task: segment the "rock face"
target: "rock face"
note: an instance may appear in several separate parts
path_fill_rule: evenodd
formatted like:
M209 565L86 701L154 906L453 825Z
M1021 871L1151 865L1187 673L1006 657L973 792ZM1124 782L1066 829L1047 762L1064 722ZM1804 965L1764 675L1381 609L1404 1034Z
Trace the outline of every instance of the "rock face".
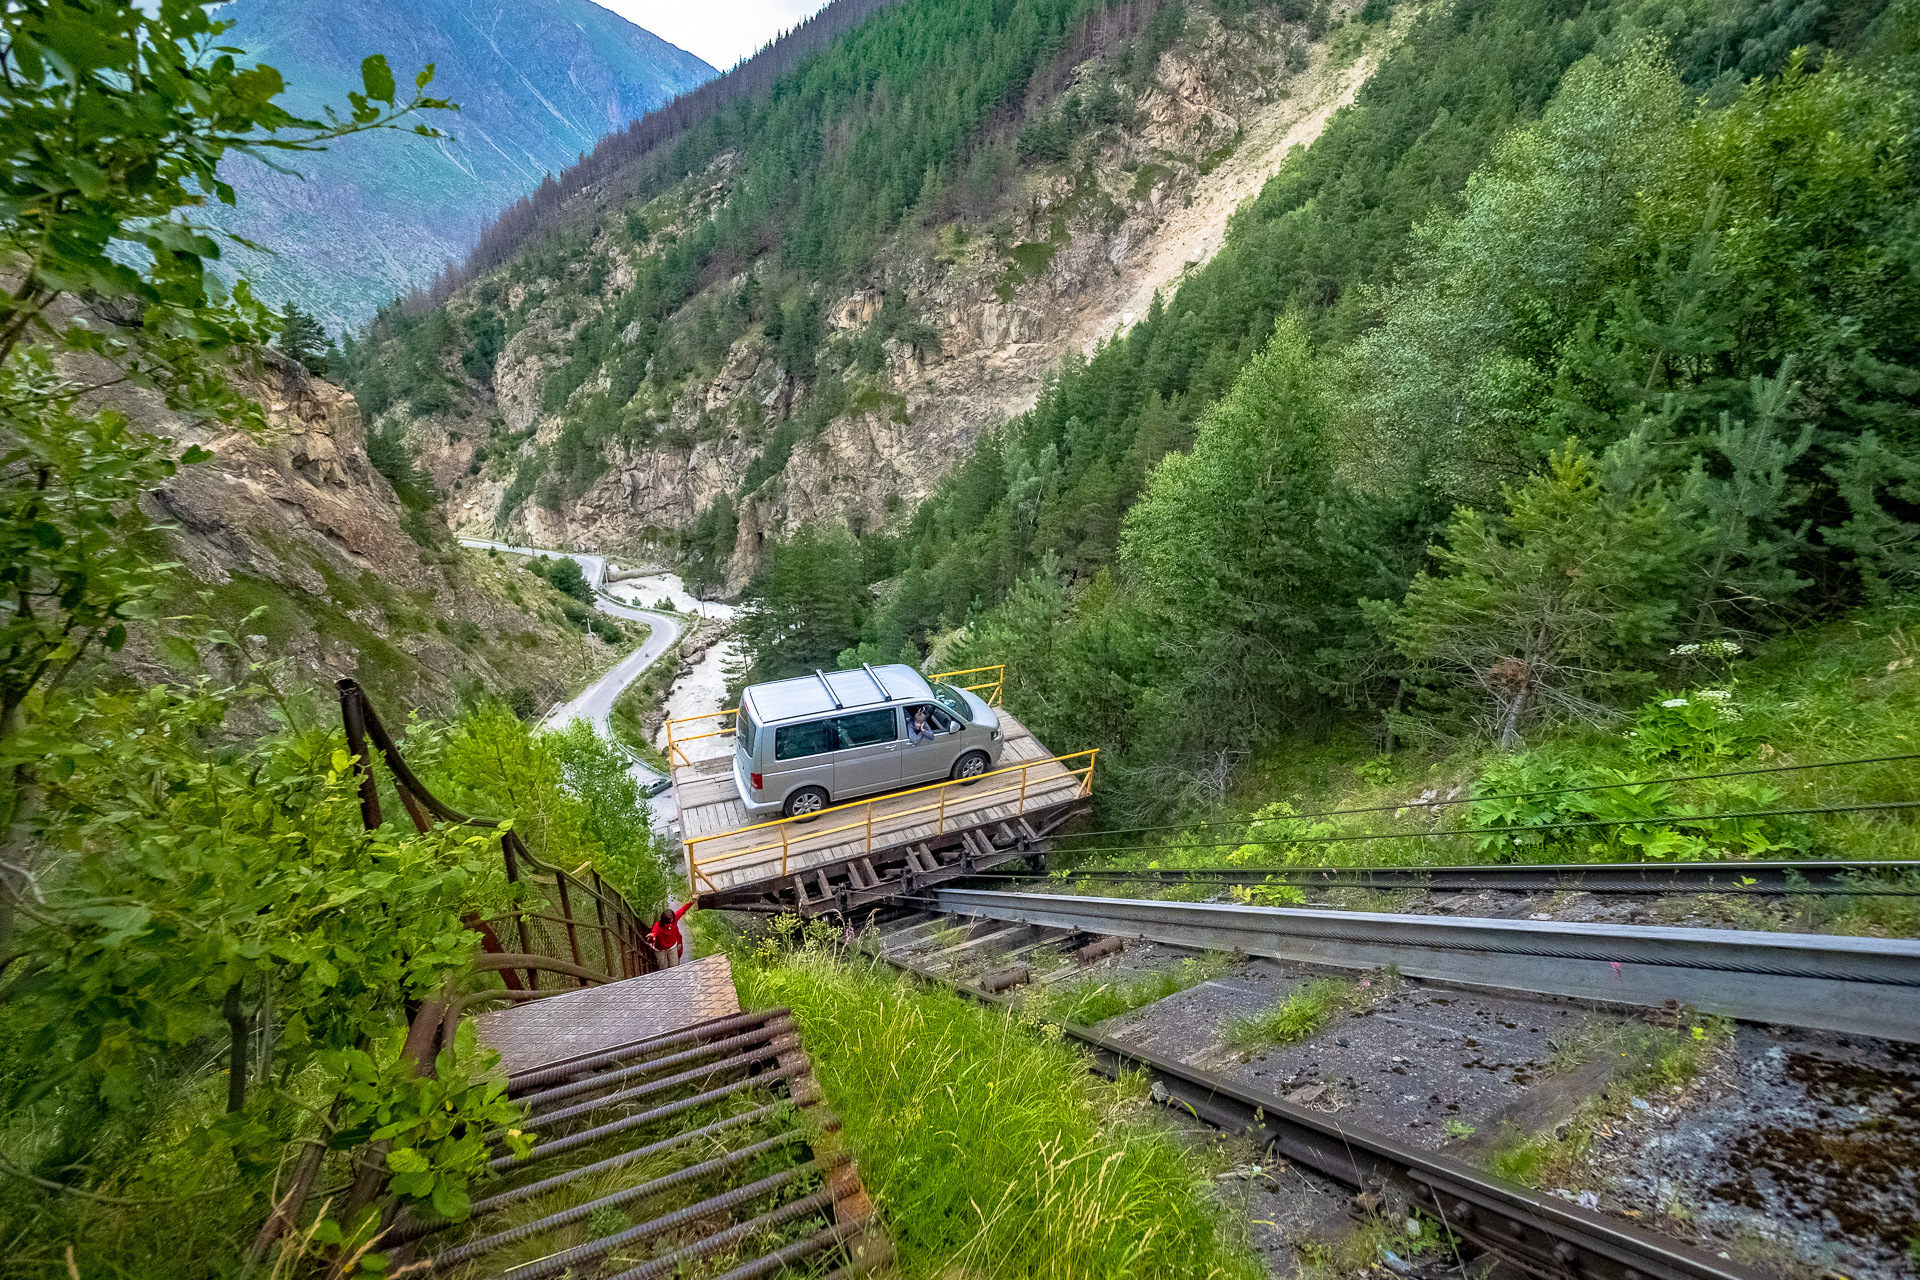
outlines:
M353 396L269 352L239 386L267 412L267 433L184 425L148 401L120 405L156 430L212 451L213 461L183 469L144 501L145 514L166 531L170 551L192 580L181 583L181 612L207 613L236 635L251 635L256 657L285 659L300 688L326 698L331 679L354 674L395 717L415 708L442 713L466 696L523 694L535 709L563 698L582 670L611 655L608 646L568 624L559 595L531 575L455 546L437 511L409 508L369 459L365 426Z
M316 567L316 558L351 576L375 571L398 589L420 589L428 584L418 545L401 527L406 514L390 483L374 469L368 457L365 426L353 397L333 385L306 375L299 365L270 358L247 388L257 395L273 430L261 439L239 430L209 435L195 441L216 455L212 464L186 468L150 497L152 514L177 526L175 543L189 568L203 580L223 582L235 572L270 578L315 596L325 595L328 585Z
M221 40L280 70L289 86L285 101L297 114L316 115L323 103L346 111L348 90L359 90L361 58L384 53L403 88L424 64L436 64L431 94L460 104L459 113L437 112L421 119L449 136L437 141L391 132L340 140L324 152L279 158L302 178L238 157L224 174L241 193L238 208L213 205L202 213L230 231L276 248L271 256L229 251L264 299L297 302L333 329L359 325L380 305L427 283L446 263L464 256L486 220L574 161L602 137L717 74L708 64L588 0L411 0L399 5L368 0L230 0L214 16L236 24Z
M928 229L912 218L874 258L864 279L842 297L815 295L826 340L814 363L842 370L845 403L822 425L808 407L819 386L791 377L765 334L753 327L716 362L664 393L644 384L627 413L652 394L651 428L606 446L604 471L574 494L550 473L528 488L581 398L605 391L609 378L589 379L567 404L549 410L542 388L602 302L560 277L512 283L503 302L526 318L505 346L490 385L476 384L447 363L448 380L465 386L472 402L420 418L393 411L438 482L451 493L450 519L461 531L665 559L721 494L734 499L739 529L724 589L737 592L755 570L764 541L824 520L867 531L904 518L983 434L1034 404L1046 376L1070 353L1085 353L1142 317L1155 296L1217 250L1231 212L1277 171L1292 146L1312 141L1334 110L1352 100L1388 34L1376 34L1373 54L1336 69L1303 29L1260 10L1230 28L1195 9L1186 40L1162 57L1151 85L1135 97L1130 123L1080 140L1070 162L1021 170L994 219ZM671 198L681 211L644 251L604 232L584 252L613 298L633 261L728 197L730 155L648 207L650 221ZM879 369L861 373L835 355L898 307L928 330L913 345L888 337ZM710 286L718 297L746 288L757 267ZM784 427L790 450L777 468L761 459ZM1077 73L1089 91L1111 73L1091 62ZM455 325L475 304L472 291L448 304ZM496 527L503 495L518 481L505 523Z

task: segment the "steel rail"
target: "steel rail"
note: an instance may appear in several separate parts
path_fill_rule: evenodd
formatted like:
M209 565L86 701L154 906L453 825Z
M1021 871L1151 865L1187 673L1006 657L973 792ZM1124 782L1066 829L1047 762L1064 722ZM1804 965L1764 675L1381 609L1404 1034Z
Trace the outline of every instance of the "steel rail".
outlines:
M1305 888L1425 889L1434 893L1492 891L1521 893L1572 890L1598 894L1720 893L1755 896L1920 896L1920 889L1893 889L1840 883L1847 877L1920 872L1920 861L1840 861L1802 860L1761 862L1504 864L1360 867L1270 868L1226 867L1175 869L1075 868L1064 877L1067 883L1082 880L1176 884L1192 881L1237 885L1287 884ZM1032 874L981 872L970 878L1041 881L1049 878Z
M1188 947L1357 969L1393 967L1405 975L1467 985L1658 1008L1678 1005L1709 1014L1920 1043L1920 941L1725 930L1465 918L940 888L929 895L936 909L947 913L1069 929Z
M1447 1231L1529 1274L1547 1280L1578 1276L1585 1280L1758 1280L1755 1271L1699 1249L1489 1175L1461 1162L1328 1117L1146 1049L1125 1045L1081 1025L1066 1023L1062 1033L1090 1049L1093 1069L1109 1077L1144 1068L1167 1087L1168 1103L1215 1127L1253 1138L1261 1149L1359 1191L1363 1204L1384 1205L1391 1191L1437 1217ZM928 983L954 990L984 1004L1010 1009L1016 1002L959 984L883 954L882 961Z

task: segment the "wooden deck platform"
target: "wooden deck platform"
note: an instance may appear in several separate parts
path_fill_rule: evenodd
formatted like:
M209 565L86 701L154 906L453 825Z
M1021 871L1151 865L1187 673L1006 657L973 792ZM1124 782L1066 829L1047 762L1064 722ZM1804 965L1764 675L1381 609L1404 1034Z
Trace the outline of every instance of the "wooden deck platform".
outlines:
M1054 757L1014 716L998 708L1005 743L997 769L973 779L935 783L839 805L806 818L754 821L741 803L731 770L731 736L708 738L710 755L692 749L671 755L690 884L702 906L771 910L844 910L1040 851L1046 835L1083 808L1090 791L1096 751Z

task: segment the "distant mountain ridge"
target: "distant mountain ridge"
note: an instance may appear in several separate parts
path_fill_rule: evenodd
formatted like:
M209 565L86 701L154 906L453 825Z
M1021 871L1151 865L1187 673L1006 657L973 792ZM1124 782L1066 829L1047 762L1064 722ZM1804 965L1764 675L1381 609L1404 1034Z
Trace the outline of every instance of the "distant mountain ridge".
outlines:
M404 82L428 62L438 67L430 92L461 104L459 113L436 113L426 121L451 136L435 142L400 133L347 139L328 152L293 157L302 180L242 158L224 172L240 192L240 207L207 212L219 226L277 251L270 257L231 247L226 254L273 304L293 300L335 330L363 322L378 305L428 283L447 262L466 258L486 221L594 148L599 139L717 74L706 62L587 0L410 0L405 6L353 0L318 6L289 0L231 0L214 14L236 25L222 40L281 70L289 86L287 105L303 113L327 102L343 108L365 55L383 53Z

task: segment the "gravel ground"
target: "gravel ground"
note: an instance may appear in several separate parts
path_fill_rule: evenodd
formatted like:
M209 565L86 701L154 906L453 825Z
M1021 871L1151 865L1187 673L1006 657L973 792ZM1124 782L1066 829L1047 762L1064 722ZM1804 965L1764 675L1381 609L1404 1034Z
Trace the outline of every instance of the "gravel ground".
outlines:
M1615 1098L1627 1118L1607 1121L1565 1187L1543 1187L1571 1199L1592 1191L1601 1209L1701 1245L1766 1273L1792 1279L1894 1280L1917 1275L1913 1241L1920 1240L1920 1054L1906 1046L1790 1029L1740 1025L1691 1085L1651 1098ZM1480 1164L1500 1142L1551 1131L1608 1084L1618 1066L1590 1050L1642 1021L1636 1012L1594 1009L1573 1001L1461 990L1430 983L1337 975L1381 984L1374 999L1337 1016L1302 1043L1247 1052L1224 1042L1232 1018L1254 1014L1331 970L1254 959L1217 978L1101 1024L1102 1032L1413 1144ZM1277 1277L1298 1274L1301 1241L1346 1229L1350 1192L1283 1164L1224 1184L1222 1194L1247 1220L1250 1236ZM1170 946L1132 947L1093 972L1124 981L1194 954Z
M1633 1098L1616 1079L1642 1065L1613 1054L1660 1015L1650 1011L1596 1008L1576 1001L1482 991L1258 958L1244 961L1191 989L1100 1023L1101 1032L1377 1132L1483 1166L1495 1149L1556 1131L1592 1098L1605 1101L1605 1117L1583 1154L1564 1152L1543 1190L1689 1241L1782 1280L1909 1280L1920 1275L1920 1048L1796 1029L1740 1024L1709 1053L1697 1079L1659 1093ZM1167 1119L1233 1167L1218 1180L1219 1193L1275 1276L1294 1276L1318 1257L1318 1275L1460 1275L1432 1254L1403 1269L1334 1262L1312 1242L1352 1235L1351 1191L1283 1163L1256 1168L1254 1156L1182 1115ZM1395 903L1391 909L1470 916L1645 923L1719 924L1717 903L1603 895L1481 893ZM1227 1043L1227 1027L1327 975L1352 981L1356 999L1311 1037L1296 1044L1244 1050ZM1134 944L1068 979L1124 984L1198 954L1161 944ZM995 947L969 952L958 969L973 974L996 967ZM1755 905L1735 900L1726 906L1745 914Z
M1662 1225L1732 1257L1783 1276L1841 1275L1851 1280L1887 1280L1915 1276L1920 1239L1920 1055L1910 1046L1783 1028L1741 1025L1696 1084L1671 1096L1652 1098L1612 1135L1598 1137L1585 1171L1600 1190L1601 1207Z

